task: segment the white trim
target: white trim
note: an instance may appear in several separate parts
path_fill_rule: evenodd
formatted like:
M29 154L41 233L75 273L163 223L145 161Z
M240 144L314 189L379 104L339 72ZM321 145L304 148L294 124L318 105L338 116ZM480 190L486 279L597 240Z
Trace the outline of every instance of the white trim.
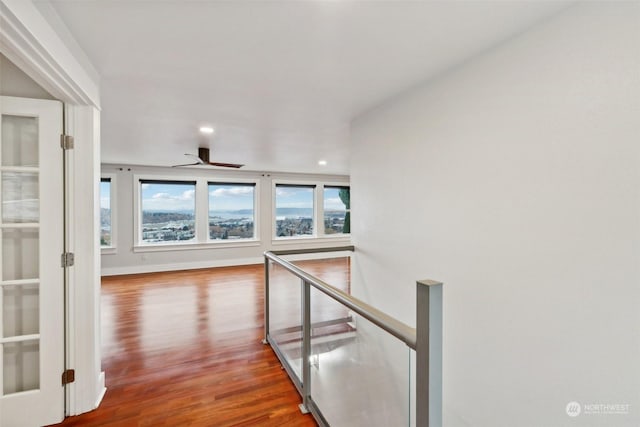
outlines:
M160 245L148 244L143 243L142 236L142 198L140 180L167 181L165 182L185 181L185 185L189 182L195 182L194 189L194 228L195 236L192 241L185 241L185 244L194 243L198 243L197 239L200 227L197 220L198 204L199 198L197 193L198 185L198 180L203 178L191 176L172 176L170 177L158 175L138 174L132 174L133 184L133 208L134 226L133 230L134 236L133 240L135 247L147 246L151 247ZM171 243L171 245L178 247L182 244Z
M89 106L67 106L67 133L73 135L76 142L75 148L67 152L71 174L69 176L69 212L71 216L69 230L70 250L76 253L76 262L69 275L67 352L69 367L76 370L76 381L67 386L68 400L67 415L75 415L96 409L95 402L100 399L104 385L104 374L101 369L100 312L100 258L101 252L98 232L100 228L99 215L99 184L100 172L99 163L100 113L96 108Z
M208 231L209 227L208 220L208 187L205 180L204 182L200 179L196 179L195 192L195 208L194 217L195 239L184 243L199 244L206 242L208 238ZM140 247L147 244L143 242L139 242Z
M254 184L253 205L253 213L254 235L253 239L241 239L241 241L246 242L255 241L260 243L260 238L259 238L261 230L260 225L260 196L261 192L260 185L260 180L256 178L247 179L247 178L234 179L224 177L226 178L211 180L206 178L207 200L207 227L206 240L210 243L220 244L223 242L217 243L219 241L210 239L208 230L208 226L210 202L210 196L208 187L210 183L214 184ZM231 248L235 246L227 246Z
M296 237L280 238L272 240L271 244L274 246L291 245L303 243L311 245L312 244L333 243L331 244L340 243L351 244L351 239L350 234L332 234L319 237L308 237L302 236Z
M134 274L158 272L185 270L220 267L261 264L265 261L262 257L253 257L251 258L234 259L224 260L213 260L193 262L170 264L142 265L137 265L124 267L104 268L102 271L102 276L109 276L129 274Z
M77 354L75 350L82 337L77 337L76 318L79 311L78 299L76 297L76 276L78 267L83 268L79 261L77 265L64 270L66 281L66 335L65 339L66 353L65 366L75 368ZM76 249L75 218L76 213L73 208L78 194L75 190L74 166L75 150L65 150L63 154L66 166L65 189L65 225L67 245L66 250L75 254ZM65 386L66 411L65 416L77 413L76 409L78 400L76 391L77 383L72 383ZM70 134L71 129L75 129L75 112L74 107L65 104L64 134Z
M69 156L74 160L70 166L69 203L74 203L73 215L75 219L69 231L70 247L79 254L74 267L70 268L68 287L69 291L66 301L70 322L67 326L67 347L70 361L75 359L76 381L67 386L67 415L74 415L94 409L100 401L104 386L104 374L101 370L100 341L100 282L99 278L100 262L99 242L95 237L99 229L98 217L96 213L100 165L99 154L100 91L98 79L88 73L67 44L71 36L65 42L32 1L20 0L0 0L0 51L22 71L52 95L67 104L68 117L73 123L73 127L67 122L67 131L76 137L76 147Z
M172 176L149 174L132 174L134 222L133 226L134 240L133 252L157 252L179 250L186 250L209 249L243 247L259 246L261 241L259 238L260 234L259 218L260 212L260 180L256 178L239 178L235 179L227 177L218 178L184 175ZM167 243L146 243L142 241L142 200L140 180L148 180L173 182L178 181L195 182L194 207L194 216L195 238L188 241L171 241ZM208 230L209 224L209 183L232 184L252 184L254 188L254 238L223 241L210 239Z
M94 409L98 407L103 399L106 392L107 391L106 384L105 372L103 370L99 375L97 383L97 397L94 405Z
M272 181L272 211L271 238L274 245L298 242L303 241L311 241L321 243L326 239L337 239L344 238L350 240L350 234L324 234L324 187L345 187L350 188L350 183L347 181L325 181L320 179L312 180L302 180L280 179L274 178ZM276 187L279 185L296 186L314 186L313 207L313 234L309 235L278 237L276 234L277 230L276 223L277 214L276 197Z
M317 200L317 194L318 182L314 180L313 181L299 180L290 180L272 179L272 208L271 235L272 241L281 240L285 240L294 241L302 239L315 239L318 237L317 232L317 211L318 207ZM307 187L313 187L312 204L312 215L313 233L309 235L278 237L276 224L277 220L277 185L298 186L302 188Z
M214 260L169 264L145 265L136 265L124 267L103 268L101 274L105 277L110 276L159 272L187 270L208 268L225 267L247 265L256 265L264 263L264 257L251 257L247 258L220 260ZM304 254L286 255L285 258L291 261L324 259L350 257L353 252L347 251Z
M237 240L230 240L218 241L212 240L206 243L191 242L179 243L173 243L161 244L163 243L138 245L133 247L133 253L156 252L188 250L213 249L222 249L242 247L255 247L260 246L261 242L257 240L239 239Z
M339 236L349 236L351 233L339 233L325 234L324 212L325 192L325 187L334 188L348 188L350 192L350 184L337 184L324 182L322 185L321 195L319 197L320 210L319 217L321 220L322 234L324 237L328 237L336 235ZM351 208L347 209L345 208L345 219L346 217L346 213L350 213Z
M0 51L13 63L52 95L62 101L85 105L100 106L99 85L97 81L89 75L70 50L32 2L23 0L0 0Z

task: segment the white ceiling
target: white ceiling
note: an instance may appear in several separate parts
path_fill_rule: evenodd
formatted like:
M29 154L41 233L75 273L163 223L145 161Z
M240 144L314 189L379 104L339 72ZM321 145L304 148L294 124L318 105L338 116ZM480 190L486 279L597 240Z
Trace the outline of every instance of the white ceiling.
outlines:
M184 153L196 153L198 145L210 146L213 161L244 163L251 170L348 174L349 122L357 115L401 91L430 78L511 37L565 7L568 2L476 1L164 1L50 0L53 7L101 75L102 117L102 162L169 166L185 161ZM197 128L206 123L217 129L212 137L202 139ZM329 163L324 168L316 164L321 158Z

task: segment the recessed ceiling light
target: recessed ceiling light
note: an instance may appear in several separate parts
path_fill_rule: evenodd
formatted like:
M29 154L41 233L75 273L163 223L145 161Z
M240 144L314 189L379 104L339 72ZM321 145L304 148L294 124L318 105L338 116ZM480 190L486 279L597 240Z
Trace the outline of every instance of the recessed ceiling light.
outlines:
M327 165L327 161L325 160L319 160L318 163L318 165L322 166L326 166Z
M201 133L208 134L212 134L214 131L215 130L211 127L207 126L203 126L199 129Z

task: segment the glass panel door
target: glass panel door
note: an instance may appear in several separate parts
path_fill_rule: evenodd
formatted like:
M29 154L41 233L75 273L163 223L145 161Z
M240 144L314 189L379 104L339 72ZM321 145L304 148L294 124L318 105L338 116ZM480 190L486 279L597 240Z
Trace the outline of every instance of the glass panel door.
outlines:
M2 97L0 153L0 312L0 425L42 425L60 421L64 414L64 394L60 379L63 368L63 271L59 263L62 250L63 215L62 156L58 140L61 130L61 106L59 102Z
M39 179L38 158L38 118L2 115L2 149L0 182L2 230L1 265L3 288L0 296L2 315L3 395L39 389L39 314L37 308L39 304L39 274L38 239L39 211L38 188Z

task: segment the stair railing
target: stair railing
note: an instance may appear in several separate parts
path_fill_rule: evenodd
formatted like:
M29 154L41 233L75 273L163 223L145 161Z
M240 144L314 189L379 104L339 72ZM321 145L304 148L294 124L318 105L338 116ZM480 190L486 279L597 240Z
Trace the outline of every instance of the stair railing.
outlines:
M442 282L430 280L417 280L416 291L416 328L412 328L404 323L316 277L281 256L333 252L352 252L356 249L352 246L328 248L265 252L264 324L265 344L270 344L278 358L302 397L300 408L303 413L311 413L320 426L329 426L330 415L325 416L314 399L311 370L314 362L311 345L312 331L327 326L343 324L353 325L358 315L399 340L415 352L415 376L412 380L412 389L410 394L415 393L415 410L410 409L409 424L419 427L436 427L442 424ZM284 344L275 339L270 328L270 270L271 266L278 266L300 279L301 295L301 325L292 328L280 329L279 333L302 333L299 362L301 366L294 366L293 359L283 348ZM349 315L332 320L312 323L311 291L313 287L348 310Z

